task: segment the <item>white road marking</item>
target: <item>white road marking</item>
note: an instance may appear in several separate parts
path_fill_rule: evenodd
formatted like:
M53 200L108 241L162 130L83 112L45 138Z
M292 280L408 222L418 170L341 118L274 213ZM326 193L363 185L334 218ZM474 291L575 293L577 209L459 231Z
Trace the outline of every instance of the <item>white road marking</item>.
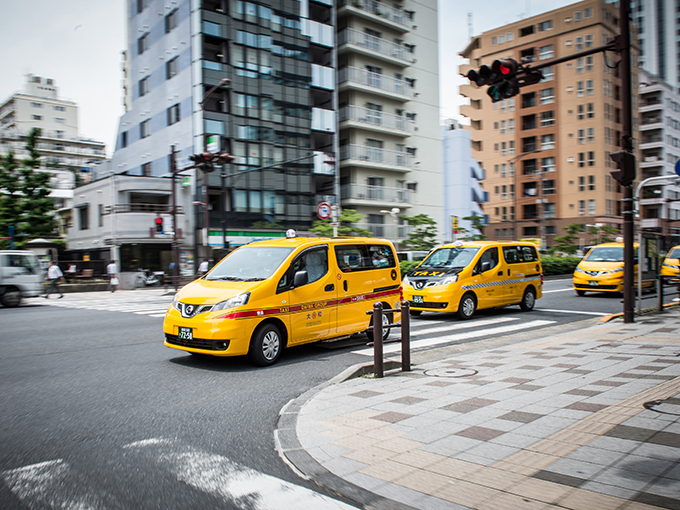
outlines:
M569 289L564 289L549 290L547 291L545 290L541 293L543 294L559 292L574 291L574 289L572 288L567 288Z
M511 321L519 320L519 318L511 317L500 317L498 318L486 319L482 320L465 322L455 321L450 322L445 326L427 329L419 327L414 328L414 324L412 321L411 324L412 330L418 335L436 333L438 332L479 327L501 323Z
M600 316L612 315L608 313L597 312L583 311L565 310L553 309L549 309L535 308L534 311L560 313L575 314L587 315Z
M311 490L262 473L238 464L223 456L208 453L185 446L178 448L182 451L166 451L172 448L173 442L160 438L155 438L128 444L125 448L142 448L160 446L161 452L156 458L163 464L169 467L178 480L221 499L245 510L352 510L354 507Z
M556 321L538 320L529 322L492 328L482 329L459 334L449 335L429 339L417 340L411 342L411 348L423 348L461 340L476 338L489 335L498 335L535 327L539 327L556 323ZM384 345L383 350L384 354L398 352L402 349L399 343ZM373 348L354 351L352 353L368 356L373 356Z

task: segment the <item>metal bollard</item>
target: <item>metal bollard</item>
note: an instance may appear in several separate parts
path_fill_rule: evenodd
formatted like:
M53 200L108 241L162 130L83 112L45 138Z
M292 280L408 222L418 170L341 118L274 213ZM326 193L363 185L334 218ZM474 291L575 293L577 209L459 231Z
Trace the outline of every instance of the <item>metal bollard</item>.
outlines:
M401 304L401 337L402 371L410 371L410 306L409 301L404 300Z
M373 309L373 333L374 355L374 373L377 378L383 378L384 373L383 368L383 326L382 322L383 306L381 302L375 302Z
M663 276L659 275L657 279L657 285L658 307L658 311L659 313L664 311L663 303L664 299L664 283Z

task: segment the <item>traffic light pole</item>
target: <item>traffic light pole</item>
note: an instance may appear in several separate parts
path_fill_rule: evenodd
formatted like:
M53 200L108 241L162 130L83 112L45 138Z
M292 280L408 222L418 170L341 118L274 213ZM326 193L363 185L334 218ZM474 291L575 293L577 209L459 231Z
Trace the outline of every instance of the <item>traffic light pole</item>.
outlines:
M632 138L632 117L630 35L629 27L630 5L629 1L619 1L619 12L620 44L618 49L621 59L622 103L622 147L624 151L633 153ZM634 323L634 243L633 220L633 195L632 184L623 187L624 194L622 211L623 221L624 255L624 276L623 305L624 323Z
M171 145L171 151L170 166L172 182L172 212L173 230L172 253L173 267L171 276L175 290L176 292L178 288L179 258L177 236L177 208L176 185L176 175L177 171L176 162L176 155L175 146Z

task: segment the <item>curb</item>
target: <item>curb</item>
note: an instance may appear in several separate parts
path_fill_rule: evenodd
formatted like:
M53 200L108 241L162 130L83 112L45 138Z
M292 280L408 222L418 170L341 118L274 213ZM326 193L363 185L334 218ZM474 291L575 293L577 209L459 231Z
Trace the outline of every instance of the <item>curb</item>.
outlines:
M365 510L418 510L413 507L381 496L351 483L333 474L316 461L302 446L297 436L296 428L299 413L304 404L325 388L373 372L373 363L368 363L353 365L331 379L307 391L298 397L291 400L281 409L274 433L275 445L280 457L299 476L304 479L310 480L349 503L358 504ZM393 360L384 360L384 371L396 369L401 367L401 363Z

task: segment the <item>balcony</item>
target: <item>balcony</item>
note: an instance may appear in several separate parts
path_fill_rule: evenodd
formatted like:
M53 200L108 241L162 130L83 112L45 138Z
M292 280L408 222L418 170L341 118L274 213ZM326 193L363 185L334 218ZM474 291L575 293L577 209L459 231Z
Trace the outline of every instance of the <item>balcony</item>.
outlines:
M359 223L354 225L359 228L365 229L371 232L374 237L384 238L392 240L399 240L406 239L412 230L412 226L408 225L396 225L393 223Z
M334 31L332 26L312 20L303 18L301 21L301 34L310 37L312 43L326 47L332 48L334 44Z
M375 131L383 133L401 136L410 136L413 130L414 122L406 117L356 106L345 106L340 109L339 118L341 125L341 129L353 127Z
M380 186L375 186L359 184L350 184L341 186L341 198L346 205L361 205L378 207L393 207L398 204L401 207L410 207L414 191L406 188L392 188Z
M651 116L643 116L640 123L640 131L646 131L654 129L658 129L663 128L663 117L656 115Z
M172 211L172 206L167 204L156 204L134 203L124 203L122 204L117 204L114 206L105 206L102 213L103 215L107 215L113 212L117 214L124 213L137 213L170 214ZM182 214L183 210L181 206L177 206L177 214Z
M336 129L336 112L332 110L328 110L320 108L312 108L312 124L311 126L313 130L326 132L330 133L334 133Z
M348 66L340 69L338 81L340 85L340 90L352 88L398 100L407 101L411 99L412 93L411 86L405 81L362 69Z
M406 32L410 30L411 24L408 14L402 10L374 0L340 0L338 14L340 16L350 13L387 26L395 30L402 32Z
M335 70L330 67L323 66L316 64L312 64L312 79L311 86L314 87L329 90L335 90Z
M377 169L388 169L400 171L410 171L413 165L413 156L405 152L389 150L373 147L352 144L340 146L340 156L341 164L359 166L365 166Z
M399 66L406 67L412 64L414 60L411 53L402 45L352 29L348 28L339 33L338 45L341 53L347 48L351 48L356 51L371 57L382 59ZM344 47L342 45L349 45Z

